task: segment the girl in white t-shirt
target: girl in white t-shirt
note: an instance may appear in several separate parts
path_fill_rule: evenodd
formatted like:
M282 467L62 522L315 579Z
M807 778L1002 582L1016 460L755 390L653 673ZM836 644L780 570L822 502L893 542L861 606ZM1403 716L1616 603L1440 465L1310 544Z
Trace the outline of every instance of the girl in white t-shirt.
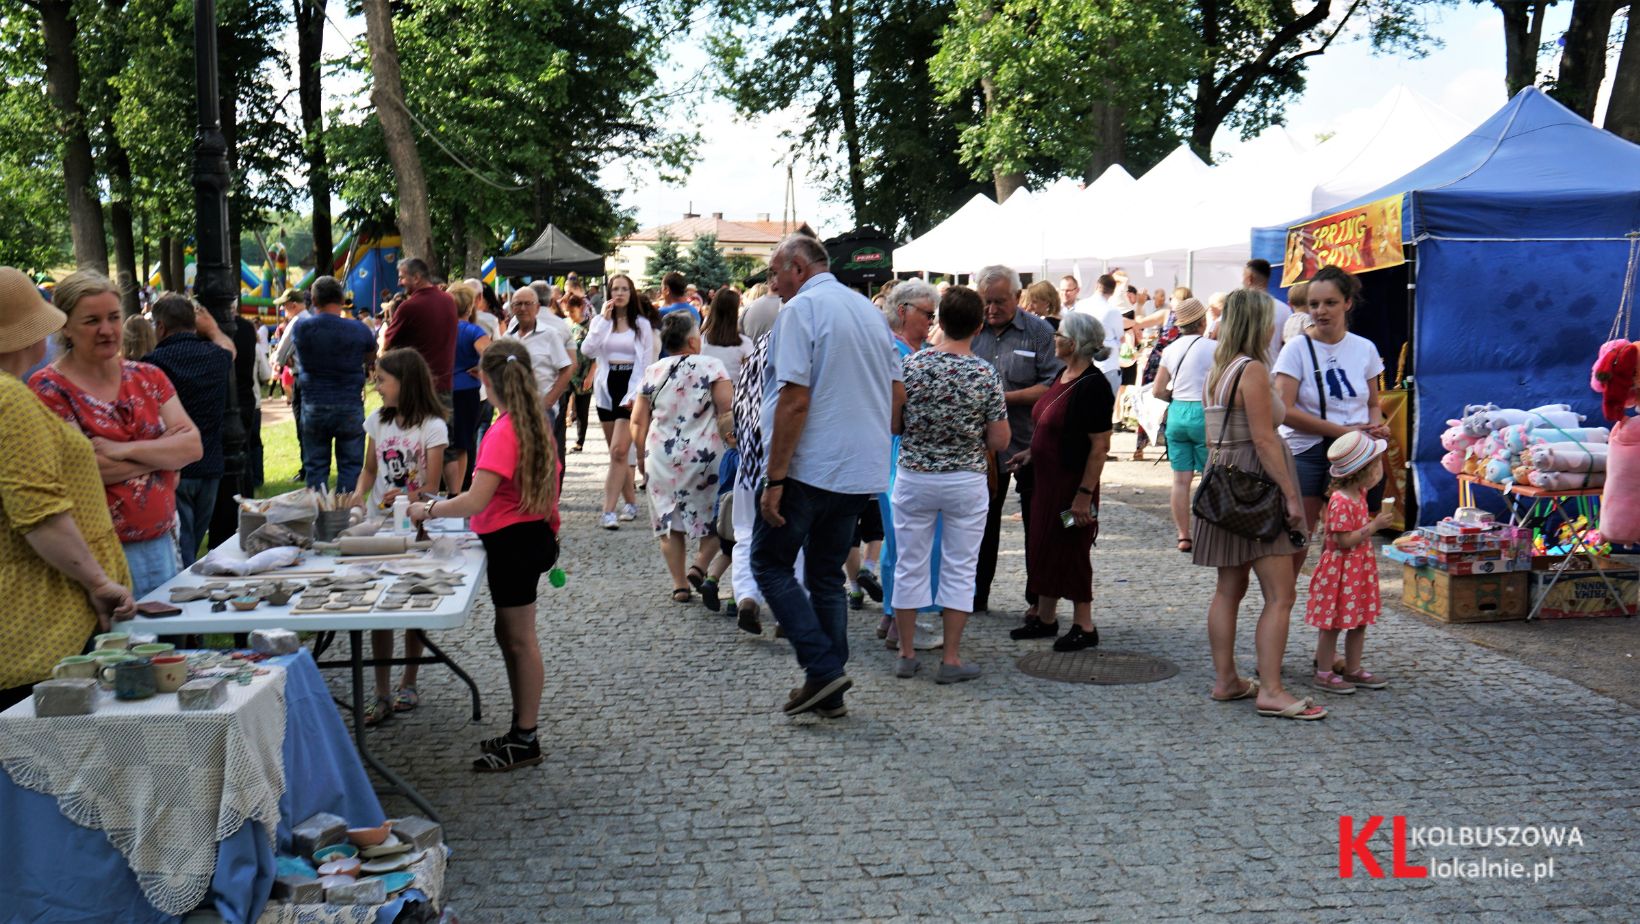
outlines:
M1379 399L1377 378L1385 367L1374 343L1348 331L1349 314L1359 298L1361 283L1354 276L1336 267L1323 267L1311 281L1307 293L1313 326L1306 334L1286 343L1274 364L1275 380L1288 411L1280 431L1296 461L1308 528L1313 531L1324 502L1328 476L1327 449L1334 440L1354 430L1376 439L1388 439ZM1296 552L1296 571L1301 569L1306 549ZM1378 505L1369 499L1369 508Z
M376 367L376 384L383 406L364 423L368 441L365 464L354 494L354 504L369 503L374 511L390 510L396 498L404 494L412 503L432 497L438 488L448 434L443 405L438 398L431 372L423 357L414 349L400 348L383 353ZM374 667L377 695L366 711L366 725L376 725L396 712L411 711L420 703L416 689L417 664L408 664L398 690L390 690L390 666L382 663ZM392 630L372 631L372 656L377 660L391 659L394 647ZM415 659L422 656L423 646L416 633L407 633L405 643L406 658Z

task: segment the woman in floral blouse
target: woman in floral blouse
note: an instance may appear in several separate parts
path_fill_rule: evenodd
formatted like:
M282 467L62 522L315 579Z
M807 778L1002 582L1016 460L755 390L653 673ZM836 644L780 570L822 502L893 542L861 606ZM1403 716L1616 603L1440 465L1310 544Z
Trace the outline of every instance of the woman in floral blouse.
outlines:
M113 521L131 570L134 596L142 597L178 573L182 567L175 530L177 471L203 456L200 434L186 413L165 373L154 366L121 358L122 322L119 291L113 282L96 272L80 271L64 279L55 290L54 302L68 316L64 334L68 349L57 361L35 373L28 383L47 407L80 429L92 442Z
M639 451L639 473L647 478L653 527L662 544L662 552L674 583L673 601L688 602L692 597L684 566L687 540L700 539L700 550L688 576L703 581L707 564L719 549L713 522L721 456L733 440L732 387L723 364L702 354L699 328L690 312L678 311L664 317L661 326L661 347L668 355L646 369L633 410L634 442Z
M919 668L914 647L916 610L934 603L943 608L944 656L935 681L942 684L971 680L980 675L980 667L960 660L961 633L974 602L976 568L989 505L987 456L1006 447L1010 438L1002 380L993 367L972 354L971 340L982 324L984 308L978 293L964 287L952 287L939 299L938 320L943 336L939 346L917 352L904 361L904 398L894 406L893 431L902 436L891 502L897 547L892 596L900 642L896 676L909 679ZM941 558L937 588L930 588L931 559L937 523L941 523Z

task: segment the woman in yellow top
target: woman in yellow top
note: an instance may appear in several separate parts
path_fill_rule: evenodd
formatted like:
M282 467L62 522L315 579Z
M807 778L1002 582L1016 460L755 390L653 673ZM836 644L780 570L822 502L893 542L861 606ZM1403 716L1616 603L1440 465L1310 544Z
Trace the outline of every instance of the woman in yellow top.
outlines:
M49 677L57 660L83 651L94 632L108 629L110 618L134 615L129 570L111 520L92 444L81 432L48 409L21 379L44 359L46 338L63 327L67 316L43 300L29 278L16 269L0 266L0 445L8 449L0 454L0 588L5 588L6 602L0 614L0 710L27 697L33 684Z

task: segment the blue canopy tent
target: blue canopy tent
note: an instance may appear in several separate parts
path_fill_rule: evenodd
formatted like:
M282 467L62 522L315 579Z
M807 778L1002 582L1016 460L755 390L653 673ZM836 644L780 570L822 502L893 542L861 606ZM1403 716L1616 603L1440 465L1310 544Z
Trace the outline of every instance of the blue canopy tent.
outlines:
M1420 523L1428 525L1456 507L1457 481L1440 466L1440 434L1466 404L1492 402L1519 409L1564 401L1601 426L1599 399L1588 386L1589 372L1621 299L1629 250L1628 233L1640 230L1640 147L1599 129L1534 88L1526 88L1478 128L1420 168L1351 203L1288 223L1293 226L1353 206L1401 194L1408 266L1362 274L1369 297L1351 327L1381 346L1388 367L1394 369L1401 340L1411 339L1413 408L1411 456ZM1281 269L1287 226L1253 229L1252 253ZM1412 295L1404 312L1389 283L1399 280Z

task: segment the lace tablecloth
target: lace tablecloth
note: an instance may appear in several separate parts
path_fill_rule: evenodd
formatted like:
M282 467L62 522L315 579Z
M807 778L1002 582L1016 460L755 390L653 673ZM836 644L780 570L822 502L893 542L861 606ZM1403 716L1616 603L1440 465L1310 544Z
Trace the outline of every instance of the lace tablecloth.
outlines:
M284 670L272 668L247 686L230 683L228 702L212 711L180 711L174 694L129 703L99 692L98 712L84 716L37 718L28 700L0 715L0 763L17 785L55 797L64 816L82 826L102 830L125 858L149 902L159 911L181 916L205 899L215 870L218 842L235 833L246 820L258 820L272 845L280 817L279 802L285 788L282 750L285 731Z

